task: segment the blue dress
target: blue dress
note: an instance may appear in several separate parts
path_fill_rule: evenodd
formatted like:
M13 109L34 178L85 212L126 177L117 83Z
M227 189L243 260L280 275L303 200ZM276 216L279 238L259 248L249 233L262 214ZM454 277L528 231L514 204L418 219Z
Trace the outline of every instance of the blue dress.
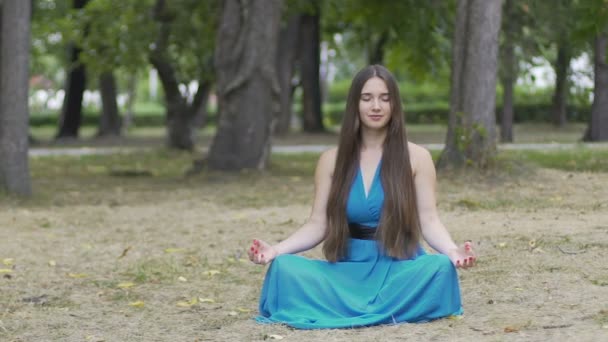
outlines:
M386 255L379 249L376 240L363 240L350 238L347 256L336 263L306 258L302 256L289 254L281 255L273 260L266 274L260 297L258 323L283 323L295 328L306 329L335 328L348 328L400 322L422 322L452 315L462 314L459 284L456 270L447 256L439 254L426 254L420 246L416 255L407 260L399 260ZM349 222L374 227L378 225L384 199L383 189L379 176L379 165L366 198L360 169L353 183L347 203L347 218Z

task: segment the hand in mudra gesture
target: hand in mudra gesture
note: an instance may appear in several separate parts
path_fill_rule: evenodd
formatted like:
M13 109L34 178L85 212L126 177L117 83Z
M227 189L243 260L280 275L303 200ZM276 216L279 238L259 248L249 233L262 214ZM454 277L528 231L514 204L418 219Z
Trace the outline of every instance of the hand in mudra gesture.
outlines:
M270 262L277 256L277 252L271 245L261 240L254 239L250 247L247 252L248 252L249 259L253 262L257 264L266 264Z
M448 256L454 265L458 268L466 268L474 266L476 261L476 256L472 248L472 245L470 241L464 243L463 247L458 248L451 250L448 254Z

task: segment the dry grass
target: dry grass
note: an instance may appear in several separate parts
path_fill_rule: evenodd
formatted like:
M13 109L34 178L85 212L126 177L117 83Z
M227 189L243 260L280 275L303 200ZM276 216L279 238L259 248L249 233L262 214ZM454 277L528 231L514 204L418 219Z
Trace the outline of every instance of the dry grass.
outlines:
M274 242L284 238L307 217L312 189L312 175L316 156L278 157L269 172L228 175L208 172L191 178L182 178L192 156L161 151L146 154L67 158L42 158L31 161L37 198L27 201L0 197L0 275L0 341L254 341L270 339L270 335L280 335L289 341L351 341L432 340L441 341L564 340L597 341L608 336L608 186L608 173L566 172L529 166L486 174L440 174L440 207L443 220L457 241L473 239L480 257L478 267L460 273L465 312L464 319L347 330L298 331L279 325L257 325L252 319L257 311L257 300L265 269L243 261L244 250L254 236ZM318 248L306 255L320 257Z

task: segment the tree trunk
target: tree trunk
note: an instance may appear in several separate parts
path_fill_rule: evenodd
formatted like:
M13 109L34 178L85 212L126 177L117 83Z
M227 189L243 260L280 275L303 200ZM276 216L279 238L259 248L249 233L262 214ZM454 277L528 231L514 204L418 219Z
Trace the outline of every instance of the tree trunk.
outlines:
M189 150L194 149L194 143L192 125L193 114L184 98L179 90L179 84L174 67L172 66L166 53L171 26L171 22L175 19L168 12L167 6L165 0L157 0L154 9L154 17L156 21L160 22L160 31L154 49L150 54L150 61L157 71L164 91L167 111L166 119L167 121L167 143L170 148Z
M608 33L604 32L595 38L594 47L594 100L592 105L590 121L585 135L584 140L589 141L608 141L608 65L607 61L608 41Z
M137 77L135 72L129 76L127 88L127 94L126 111L125 115L123 119L122 128L126 131L131 125L133 120L134 114L134 110L133 110L137 92Z
M568 73L571 56L567 42L559 42L557 59L554 66L556 75L555 88L552 103L552 121L555 126L561 127L565 125L567 121L566 115L567 111L566 104L567 106L568 86Z
M274 118L279 105L278 100L280 90L276 74L276 53L282 4L282 0L250 1L226 0L223 4L222 16L216 42L215 60L217 80L218 106L219 119L217 132L209 151L208 164L211 169L238 170L249 168L264 169L269 159L271 144L270 140Z
M384 57L385 47L388 41L389 36L389 32L385 30L381 34L378 38L373 44L371 51L369 53L369 65L380 64L384 64Z
M29 87L29 53L30 45L31 1L24 1L13 0L1 2L0 39L0 103L0 187L12 194L27 196L31 195L31 189L28 160L29 139L28 135L29 119L28 99Z
M458 5L455 34L453 45L451 92L449 122L446 144L438 163L438 167L460 167L466 164L472 164L484 168L496 153L495 97L496 87L498 39L501 17L501 0L459 0Z
M284 135L288 133L292 119L293 91L292 81L294 74L295 62L297 57L299 28L301 20L301 15L293 15L288 20L285 26L280 30L277 63L277 73L280 86L280 109L274 131L277 135Z
M72 43L69 48L70 54L70 60L69 73L66 80L65 95L59 125L59 129L56 138L77 138L82 120L82 103L83 95L86 85L86 73L85 66L79 61L79 57L81 50L79 47ZM86 5L88 0L74 0L74 9L83 9Z
M513 0L506 0L504 10L507 20L505 20L503 53L502 68L503 103L501 118L500 133L502 142L513 142L513 130L514 108L513 102L514 86L514 82L517 75L517 67L514 52L514 34L515 26L513 8Z
M303 130L306 132L321 132L325 131L322 119L321 104L320 73L320 27L319 23L320 19L318 14L313 15L305 14L302 18L300 30L300 46L301 50L300 57L300 73L302 81L302 106Z
M102 112L100 118L99 130L96 136L120 136L121 126L121 119L119 115L116 97L117 95L115 79L112 72L105 72L100 75L100 89L102 101Z
M192 104L193 116L192 123L193 127L198 129L202 128L206 125L208 116L207 106L209 94L211 89L211 82L206 80L199 80L197 92L194 99Z

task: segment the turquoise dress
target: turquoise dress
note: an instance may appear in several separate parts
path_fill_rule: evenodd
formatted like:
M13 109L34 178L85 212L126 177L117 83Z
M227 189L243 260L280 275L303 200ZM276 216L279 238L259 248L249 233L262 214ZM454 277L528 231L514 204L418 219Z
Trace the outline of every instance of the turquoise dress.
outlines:
M426 254L420 246L416 255L407 260L398 260L382 253L375 240L363 240L350 238L347 257L335 263L307 258L298 255L284 254L274 259L267 271L260 297L258 323L283 323L299 329L346 328L405 322L422 322L452 315L462 314L460 291L456 270L447 256L439 254ZM374 227L378 225L384 200L384 192L379 176L379 165L366 198L360 169L353 183L347 203L347 217L349 222Z

